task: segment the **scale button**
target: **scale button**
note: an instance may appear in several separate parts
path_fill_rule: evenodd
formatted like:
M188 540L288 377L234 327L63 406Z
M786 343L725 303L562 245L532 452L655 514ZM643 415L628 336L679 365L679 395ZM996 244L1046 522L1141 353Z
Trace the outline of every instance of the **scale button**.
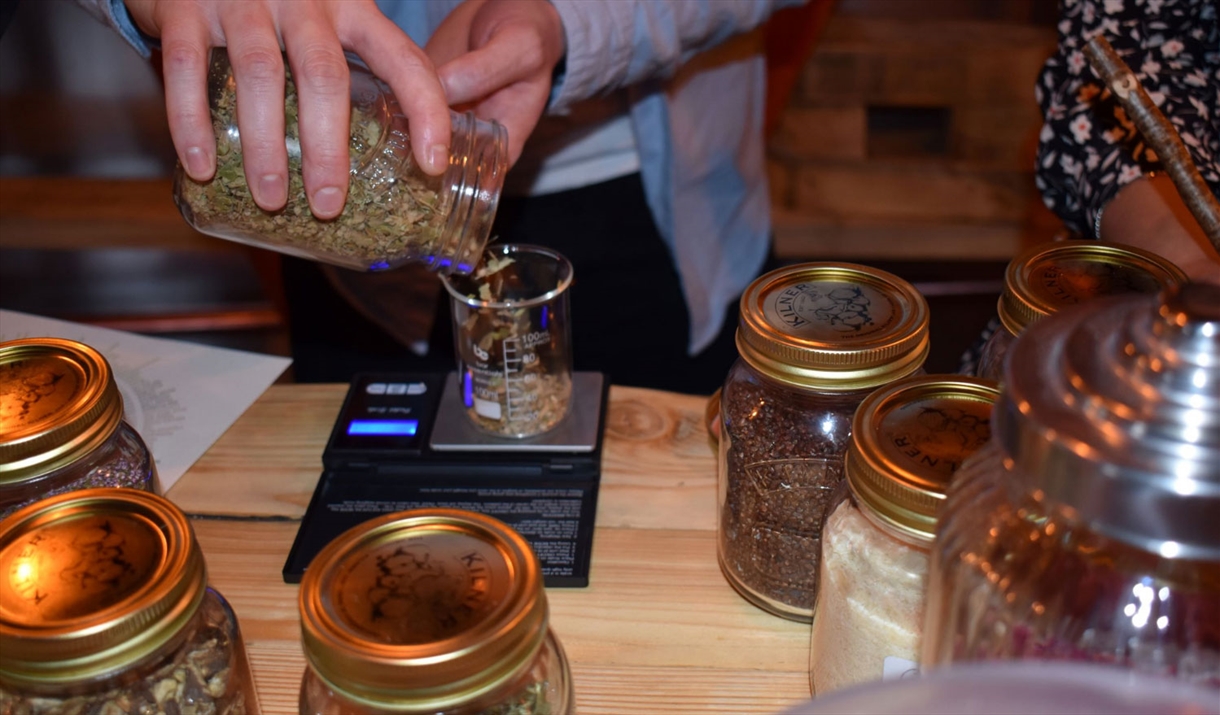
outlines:
M385 383L371 383L366 386L366 394L379 395L386 394L387 386Z
M407 385L404 383L388 383L386 394L393 395L403 395L407 393Z

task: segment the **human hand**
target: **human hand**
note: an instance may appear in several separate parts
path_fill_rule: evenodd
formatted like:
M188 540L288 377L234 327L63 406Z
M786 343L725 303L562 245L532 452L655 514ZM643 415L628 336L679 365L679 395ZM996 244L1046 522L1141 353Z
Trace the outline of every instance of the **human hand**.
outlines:
M509 142L509 162L514 164L520 156L525 142L539 121L549 97L553 70L565 53L565 41L561 17L548 0L467 0L447 16L426 45L425 50L435 65L450 105L471 105L478 118L497 121L506 128Z
M210 47L226 46L236 82L237 106L245 175L254 200L263 210L274 211L286 205L288 184L284 118L284 72L282 48L286 52L298 93L304 186L314 215L325 220L339 215L346 199L349 171L350 79L344 51L354 51L392 88L409 121L412 152L425 172L440 175L448 164L450 114L444 92L427 55L377 9L372 0L253 0L246 2L191 0L125 0L130 14L143 32L161 39L168 120L173 142L186 173L195 181L209 181L216 169L216 141L212 129L206 86Z
M1151 251L1172 261L1194 281L1220 284L1220 256L1207 239L1201 227L1181 198L1169 176L1159 173L1152 177L1142 177L1122 188L1105 208L1102 215L1101 237L1104 241L1135 246Z

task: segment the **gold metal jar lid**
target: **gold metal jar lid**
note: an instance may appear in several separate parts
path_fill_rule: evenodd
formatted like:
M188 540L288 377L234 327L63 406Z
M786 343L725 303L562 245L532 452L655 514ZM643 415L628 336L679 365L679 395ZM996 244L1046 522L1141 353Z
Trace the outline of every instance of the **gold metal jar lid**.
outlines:
M934 537L939 510L951 478L963 460L989 440L991 409L1001 391L994 381L955 375L931 375L906 378L878 390L863 401L854 415L852 435L845 459L846 480L859 505L891 534L914 543L929 543Z
M1006 268L1005 283L997 308L1000 321L1012 335L1018 335L1031 324L1062 309L1097 297L1130 293L1155 294L1167 287L1182 285L1189 279L1176 265L1161 256L1135 247L1101 244L1094 241L1074 240L1037 245L1016 256Z
M917 371L928 354L929 311L926 301L910 284L897 276L871 267L845 263L807 263L778 269L755 279L741 298L741 321L736 340L739 353L753 367L776 381L799 388L842 391L873 387Z
M406 712L438 712L478 700L518 675L532 662L546 635L548 614L540 567L526 540L495 518L454 509L422 509L386 515L366 522L341 535L316 556L302 579L299 598L304 652L313 671L335 691L366 706Z
M0 486L26 480L64 467L103 444L119 426L123 413L123 403L108 362L97 350L78 342L55 338L31 338L0 343Z
M111 676L149 656L177 636L198 608L206 591L206 566L186 516L166 499L140 490L104 488L73 491L27 505L0 523L0 682L52 687Z

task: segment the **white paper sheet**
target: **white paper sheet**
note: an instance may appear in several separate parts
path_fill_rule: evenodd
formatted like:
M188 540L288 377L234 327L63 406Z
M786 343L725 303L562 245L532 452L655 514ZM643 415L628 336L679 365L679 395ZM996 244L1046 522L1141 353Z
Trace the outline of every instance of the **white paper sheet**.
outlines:
M77 340L101 352L109 362L124 401L125 419L144 439L153 454L162 490L166 491L265 390L291 363L291 359L139 335L0 309L0 341L31 337L56 337Z

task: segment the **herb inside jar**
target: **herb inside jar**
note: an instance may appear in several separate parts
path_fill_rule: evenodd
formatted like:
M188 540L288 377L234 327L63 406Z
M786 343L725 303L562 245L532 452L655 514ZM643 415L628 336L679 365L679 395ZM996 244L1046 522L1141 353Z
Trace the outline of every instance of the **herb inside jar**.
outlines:
M353 167L346 204L340 216L328 221L318 220L310 210L302 175L297 90L289 73L285 82L285 127L289 158L287 204L281 211L266 212L254 203L245 176L237 126L235 82L222 82L212 105L213 128L218 139L216 174L211 181L199 184L180 172L179 203L191 223L203 230L214 229L245 235L261 243L269 241L279 244L288 252L327 256L347 266L372 269L391 268L411 258L437 256L445 218L439 195L441 177L431 177L414 167L405 135L393 127L383 126L384 109L376 103L366 106L354 102L351 115L349 148Z
M553 709L547 699L548 682L542 681L530 685L518 695L507 702L502 703L482 711L479 715L553 715Z
M199 628L171 658L151 672L118 677L115 687L57 696L15 695L0 687L0 715L130 715L147 713L193 715L245 715L254 709L247 707L246 691L252 689L253 684L239 681L247 667L239 648L222 622L202 622ZM200 607L208 612L208 621L216 621L218 617L214 612L222 607L209 599Z

